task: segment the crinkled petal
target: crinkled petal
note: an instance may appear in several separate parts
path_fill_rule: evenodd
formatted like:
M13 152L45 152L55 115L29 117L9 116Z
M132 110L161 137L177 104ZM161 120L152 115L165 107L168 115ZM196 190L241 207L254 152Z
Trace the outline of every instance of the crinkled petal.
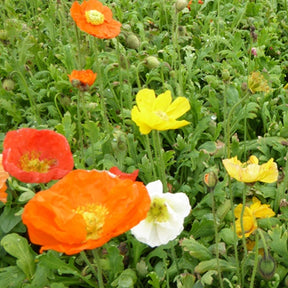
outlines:
M260 181L266 183L272 183L277 181L278 179L278 171L277 164L274 162L272 157L268 162L261 165L258 177L258 181Z

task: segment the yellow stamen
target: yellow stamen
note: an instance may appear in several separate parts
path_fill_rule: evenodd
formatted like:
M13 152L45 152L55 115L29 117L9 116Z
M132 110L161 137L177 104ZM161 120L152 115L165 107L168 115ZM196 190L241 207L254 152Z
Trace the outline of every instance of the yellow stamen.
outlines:
M47 173L50 169L52 166L56 164L56 160L54 159L40 159L41 153L42 152L32 151L24 154L22 156L19 161L20 163L20 168L24 171L28 172L32 172Z
M149 222L164 222L168 221L169 217L169 215L167 207L165 203L165 199L159 198L155 198L152 202L146 220Z
M86 224L86 229L87 233L86 240L91 239L95 240L99 238L101 236L106 217L107 214L108 216L108 210L106 207L99 204L89 204L87 205L78 207L74 212L81 215L83 218Z
M105 18L104 19L104 15L100 12L96 10L90 10L85 12L85 16L88 23L95 25L99 25L103 23Z

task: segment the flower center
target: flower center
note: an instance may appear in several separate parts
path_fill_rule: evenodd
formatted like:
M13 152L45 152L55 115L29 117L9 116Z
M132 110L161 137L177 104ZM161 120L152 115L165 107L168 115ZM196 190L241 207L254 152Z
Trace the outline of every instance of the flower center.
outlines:
M90 10L85 12L86 21L91 24L95 25L99 25L103 23L104 21L104 15L100 12L96 10Z
M20 165L20 167L23 171L30 172L47 173L50 169L50 168L57 163L56 159L40 159L41 153L42 152L34 151L30 151L32 152L27 152L21 156L20 161L19 159Z
M101 205L97 204L87 204L89 205L79 207L74 211L78 214L80 214L83 218L86 224L86 229L87 233L86 240L91 239L95 240L99 238L100 238L102 232L106 217L108 214L108 209L105 207Z
M167 207L165 203L165 199L159 198L155 198L152 202L150 206L150 209L146 218L148 222L164 222L168 221L169 217L169 215Z
M155 114L163 120L166 121L170 120L169 119L168 115L163 111L154 111Z

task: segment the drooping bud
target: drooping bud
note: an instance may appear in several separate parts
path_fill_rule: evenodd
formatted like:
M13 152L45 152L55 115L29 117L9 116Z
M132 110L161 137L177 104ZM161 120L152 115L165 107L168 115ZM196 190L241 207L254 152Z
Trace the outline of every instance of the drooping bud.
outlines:
M275 261L269 253L266 256L265 252L263 258L262 256L258 264L258 265L259 272L263 278L267 280L271 279L274 275L276 269L276 265Z
M160 62L157 57L153 56L149 56L145 59L145 63L148 68L151 69L159 67L160 63Z
M177 0L175 4L175 7L177 11L180 11L187 7L188 3L188 1L186 0Z
M2 86L5 90L10 91L14 89L15 87L15 82L11 79L4 79L2 83Z
M129 34L126 40L127 46L132 49L137 49L139 48L141 43L140 42L140 41L136 35L131 33L132 34Z

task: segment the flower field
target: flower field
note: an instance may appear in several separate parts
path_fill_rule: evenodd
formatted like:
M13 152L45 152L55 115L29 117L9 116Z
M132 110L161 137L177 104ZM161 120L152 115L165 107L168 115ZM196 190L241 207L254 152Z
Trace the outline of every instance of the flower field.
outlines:
M0 288L76 288L80 287L153 288L201 288L205 287L230 288L288 287L288 164L288 13L288 0L194 0L149 0L143 1L111 0L1 0L0 5L0 280Z

